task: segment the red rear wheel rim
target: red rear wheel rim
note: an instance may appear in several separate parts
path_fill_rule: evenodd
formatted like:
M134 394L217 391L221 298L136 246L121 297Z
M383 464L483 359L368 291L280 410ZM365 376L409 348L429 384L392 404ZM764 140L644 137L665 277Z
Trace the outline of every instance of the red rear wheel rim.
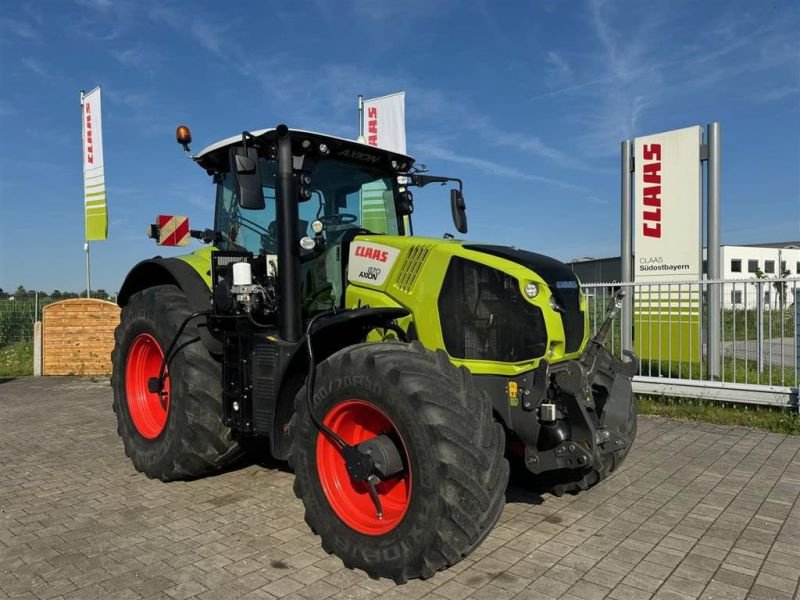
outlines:
M316 455L317 471L323 491L332 509L345 524L359 533L376 536L386 534L397 527L407 512L411 497L411 467L405 444L397 429L387 415L374 405L362 400L348 400L335 406L322 421L348 444L356 445L381 434L386 434L400 444L399 450L406 468L401 473L380 483L376 486L383 510L383 519L378 519L375 506L370 497L366 483L352 480L347 472L344 458L338 448L323 433L317 434Z
M158 377L164 353L160 345L152 335L143 332L137 336L131 345L126 362L126 378L125 382L128 410L136 430L146 439L155 439L165 428L169 407L169 378L165 378L163 394L149 392L148 381L151 377Z

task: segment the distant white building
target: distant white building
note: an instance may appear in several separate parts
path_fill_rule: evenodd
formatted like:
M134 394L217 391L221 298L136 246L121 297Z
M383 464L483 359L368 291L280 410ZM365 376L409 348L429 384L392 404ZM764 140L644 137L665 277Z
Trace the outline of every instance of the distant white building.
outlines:
M783 273L788 273L787 277L796 276L800 271L800 241L775 244L745 245L735 246L727 245L721 246L722 279L753 279L760 273L769 278L781 277Z
M757 305L757 296L760 288L765 307L779 308L781 304L780 291L783 290L783 302L787 306L793 303L795 289L799 287L793 283L782 286L771 280L787 277L800 277L800 241L791 241L748 245L721 245L721 258L722 280L749 280L746 282L726 284L723 296L724 309L741 308L754 309ZM583 283L611 283L620 281L620 257L610 258L586 258L574 260L568 263ZM703 275L705 279L707 269L707 251L703 249ZM760 277L764 279L756 281Z
M785 242L783 243L732 246L721 246L722 280L753 280L763 277L763 283L726 284L723 296L723 304L725 308L755 309L757 305L757 297L760 289L764 306L778 309L782 305L787 306L793 303L796 284L777 284L772 280L787 277L797 277L800 272L800 242Z

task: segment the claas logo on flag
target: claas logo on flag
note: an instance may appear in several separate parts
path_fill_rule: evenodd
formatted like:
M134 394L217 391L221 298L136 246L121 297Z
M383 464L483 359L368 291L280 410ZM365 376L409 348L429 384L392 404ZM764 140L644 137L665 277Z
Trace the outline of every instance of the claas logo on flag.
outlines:
M185 246L189 244L190 236L189 220L186 216L157 215L157 240L158 245L169 246Z

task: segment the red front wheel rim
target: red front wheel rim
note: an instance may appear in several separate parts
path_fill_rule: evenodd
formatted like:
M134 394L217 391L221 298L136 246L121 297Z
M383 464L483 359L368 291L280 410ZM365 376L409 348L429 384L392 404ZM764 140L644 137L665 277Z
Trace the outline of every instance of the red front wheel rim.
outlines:
M379 483L376 487L383 511L383 519L378 519L375 506L369 495L367 485L363 482L352 480L347 472L345 461L339 449L322 433L317 434L316 453L317 471L323 491L333 511L350 528L362 534L376 536L386 534L398 526L406 514L411 498L411 467L406 446L399 432L387 415L371 403L361 400L348 400L335 406L322 421L347 443L354 446L384 433L397 442L405 468L401 473Z
M164 353L160 345L152 335L143 332L137 336L132 343L127 357L125 382L128 410L136 430L145 438L152 440L159 436L165 428L169 409L170 392L169 379L165 377L163 394L149 392L148 382L151 377L158 377Z

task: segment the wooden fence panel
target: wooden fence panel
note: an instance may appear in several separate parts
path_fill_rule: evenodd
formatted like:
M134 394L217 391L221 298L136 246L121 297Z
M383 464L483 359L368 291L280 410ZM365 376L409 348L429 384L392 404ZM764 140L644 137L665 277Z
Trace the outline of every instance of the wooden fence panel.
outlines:
M110 357L114 344L114 330L119 323L120 309L115 303L95 299L70 299L47 305L43 309L43 350L43 375L108 375L111 371L111 362Z

